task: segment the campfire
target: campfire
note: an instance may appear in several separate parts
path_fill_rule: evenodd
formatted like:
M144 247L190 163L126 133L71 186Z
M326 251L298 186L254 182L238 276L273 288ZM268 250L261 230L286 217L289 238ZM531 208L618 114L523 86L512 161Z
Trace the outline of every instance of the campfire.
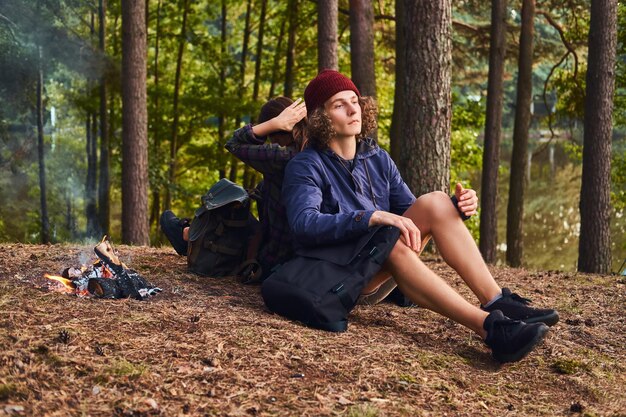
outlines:
M143 300L162 291L161 288L155 287L135 271L129 268L121 261L110 243L106 235L94 249L97 258L92 264L66 268L60 276L46 274L45 277L51 280L59 282L63 291L85 297L107 298L111 299L128 298Z

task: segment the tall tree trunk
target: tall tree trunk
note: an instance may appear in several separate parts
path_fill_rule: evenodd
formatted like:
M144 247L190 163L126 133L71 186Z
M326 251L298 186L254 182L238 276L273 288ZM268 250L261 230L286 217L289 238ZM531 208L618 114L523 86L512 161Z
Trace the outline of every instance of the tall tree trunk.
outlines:
M329 69L338 70L338 64L337 48L338 42L338 0L326 0L317 2L318 8L318 31L317 35L318 57L318 71L325 69Z
M259 96L259 92L261 77L261 67L263 50L264 42L263 44L264 38L265 25L267 6L267 0L261 0L261 12L259 22L259 27L257 45L256 52L255 71L253 91L253 100L256 101Z
M38 156L39 177L40 197L40 212L41 234L41 243L46 244L50 243L50 229L47 205L46 190L45 155L44 144L44 116L43 93L43 70L41 45L38 48L38 68L36 92L36 108Z
M255 103L258 99L261 79L261 68L264 42L263 44L264 36L267 5L267 0L261 0L261 12L259 22L259 27L256 51L255 72L253 86L253 94L252 98ZM253 188L258 182L258 172L247 165L244 167L244 181L243 183L245 188ZM283 31L284 21L281 27L281 32ZM279 40L277 48L280 48L280 40ZM272 84L275 82L272 79Z
M531 116L532 82L533 43L534 29L535 0L523 0L522 7L522 16L518 70L517 94L513 140L509 194L507 213L507 247L506 258L509 265L515 267L521 266L523 257L523 216L524 194L526 186L525 180L528 140Z
M374 32L373 28L374 20L374 12L372 0L350 0L350 41L351 63L351 77L362 95L376 97L375 55L374 44Z
M189 0L184 0L183 5L183 12L181 28L178 47L175 74L173 101L173 113L172 130L170 144L168 183L166 190L165 202L164 207L167 210L171 208L171 203L172 197L171 192L176 182L177 157L178 147L178 132L180 115L179 112L179 103L181 79L182 65L183 56L186 42L186 30L189 7Z
M480 236L479 245L482 256L487 263L494 263L496 259L497 233L497 213L498 173L500 154L501 128L503 101L503 78L506 48L507 12L507 0L492 0L489 67L486 116L481 191Z
M405 57L406 47L406 33L407 28L406 19L404 11L404 1L398 0L395 3L395 14L396 18L395 33L396 37L395 52L396 52L395 59L396 63L395 68L395 78L394 101L391 128L390 129L390 153L392 158L396 163L400 162L401 158L403 143L406 138L402 130L405 110L404 105L404 95L406 87L406 79L405 75L406 67Z
M222 0L221 5L222 12L221 15L221 34L220 57L220 72L219 70L220 83L219 87L220 97L224 97L225 92L226 72L226 53L227 31L227 12L226 1ZM218 116L218 148L217 153L219 156L219 166L218 173L220 178L225 178L226 174L227 156L224 151L225 135L225 116L222 110Z
M611 268L610 203L611 171L611 152L613 100L615 88L615 76L617 33L617 0L591 0L591 16L588 43L589 50L586 82L582 184L580 198L581 231L579 241L578 271L609 274Z
M403 84L405 88L402 104L404 108L400 130L406 137L402 143L400 159L400 170L406 182L417 196L437 190L447 191L449 187L450 154L451 92L451 0L415 2L411 0L403 0L405 44L403 61L405 66Z
M275 94L276 83L278 76L278 71L280 63L281 53L282 44L288 15L285 15L282 20L279 35L276 43L276 47L272 67L272 74L270 88L268 98L269 99L273 98Z
M110 150L109 127L107 106L107 69L104 74L100 77L99 100L100 144L99 178L98 195L98 219L101 229L104 234L110 234L110 169L109 154ZM107 5L106 0L99 0L99 48L103 56L106 56L106 9Z
M127 244L149 245L148 204L148 157L147 134L146 77L146 40L145 5L144 0L122 0L122 122L123 126L122 141L122 241Z
M159 132L160 119L159 94L159 57L160 45L159 45L161 33L161 7L162 1L158 0L156 12L155 44L154 48L155 52L154 59L154 74L153 78L155 94L153 101L154 105L153 123L153 151L152 156L155 161L160 161L160 152L161 140ZM158 220L161 211L160 207L161 189L160 180L158 183L153 185L152 192L152 205L150 218L149 220L150 224L154 224L156 229L157 242L160 243L161 239L161 235L159 232L159 224Z
M94 113L88 112L86 116L86 143L87 165L87 172L85 188L86 200L85 214L87 223L86 228L86 237L96 237L99 233L99 228L97 222L96 191L97 177L97 121Z
M86 143L87 171L85 187L86 207L85 206L86 222L86 237L96 237L99 233L97 203L97 166L98 162L97 155L97 119L95 113L88 111L86 115ZM95 16L93 12L90 15L90 31L92 40L95 35ZM90 77L87 83L87 97L91 97L94 85L94 79Z
M295 39L298 26L297 22L298 4L298 0L289 0L288 7L289 24L288 33L287 53L286 57L285 76L284 90L283 95L290 98L293 94L294 73L295 59Z
M238 95L239 103L243 102L246 89L245 75L246 71L250 33L250 24L252 0L247 0L244 34L240 66L240 74ZM231 154L230 159L230 167L229 180L233 182L237 182L238 160L236 156ZM241 116L237 115L235 122L235 127L238 128L241 122Z

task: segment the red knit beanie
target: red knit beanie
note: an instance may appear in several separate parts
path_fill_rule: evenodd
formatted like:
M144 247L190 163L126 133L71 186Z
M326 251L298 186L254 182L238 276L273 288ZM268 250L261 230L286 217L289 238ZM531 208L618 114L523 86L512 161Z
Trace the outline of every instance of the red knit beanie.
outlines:
M337 93L342 91L349 90L354 91L360 98L360 92L352 81L342 74L334 70L324 69L312 80L308 84L304 92L304 98L308 114L312 112L319 107L324 105L327 100Z

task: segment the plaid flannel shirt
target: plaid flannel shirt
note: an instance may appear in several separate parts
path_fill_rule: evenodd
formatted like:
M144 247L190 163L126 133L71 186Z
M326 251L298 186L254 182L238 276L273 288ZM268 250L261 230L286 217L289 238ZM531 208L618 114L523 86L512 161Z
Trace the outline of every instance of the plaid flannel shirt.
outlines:
M252 126L248 124L234 132L233 136L225 145L226 149L243 162L263 174L263 184L261 190L262 202L259 206L259 214L262 231L262 239L258 255L258 259L264 269L263 277L268 276L274 266L290 259L293 255L293 244L292 235L288 224L286 210L281 201L281 193L284 176L284 171L287 164L297 153L296 147L292 146L283 147L277 144L265 143L265 140L255 136L252 130Z

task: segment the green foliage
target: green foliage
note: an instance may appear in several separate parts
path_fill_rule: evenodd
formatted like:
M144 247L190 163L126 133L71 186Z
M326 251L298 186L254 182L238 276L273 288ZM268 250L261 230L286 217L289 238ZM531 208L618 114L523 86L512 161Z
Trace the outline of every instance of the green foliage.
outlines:
M561 69L557 70L552 80L558 99L556 109L557 116L566 121L575 120L583 121L584 117L585 77L586 71L586 64L580 63L577 75L572 70Z
M626 208L626 139L623 138L619 143L614 143L614 151L612 156L611 177L612 186L611 197L614 210L623 212Z
M453 107L451 141L451 165L450 174L451 182L450 187L453 192L456 183L460 181L465 188L476 188L472 183L473 174L480 171L482 167L482 158L483 150L477 140L483 129L485 116L485 104L483 100L463 100L456 97ZM475 215L467 221L466 225L475 239L479 238L479 216Z
M621 127L626 127L626 1L618 1L618 22L617 47L616 84L615 82L616 91L614 105L614 121L616 126Z

